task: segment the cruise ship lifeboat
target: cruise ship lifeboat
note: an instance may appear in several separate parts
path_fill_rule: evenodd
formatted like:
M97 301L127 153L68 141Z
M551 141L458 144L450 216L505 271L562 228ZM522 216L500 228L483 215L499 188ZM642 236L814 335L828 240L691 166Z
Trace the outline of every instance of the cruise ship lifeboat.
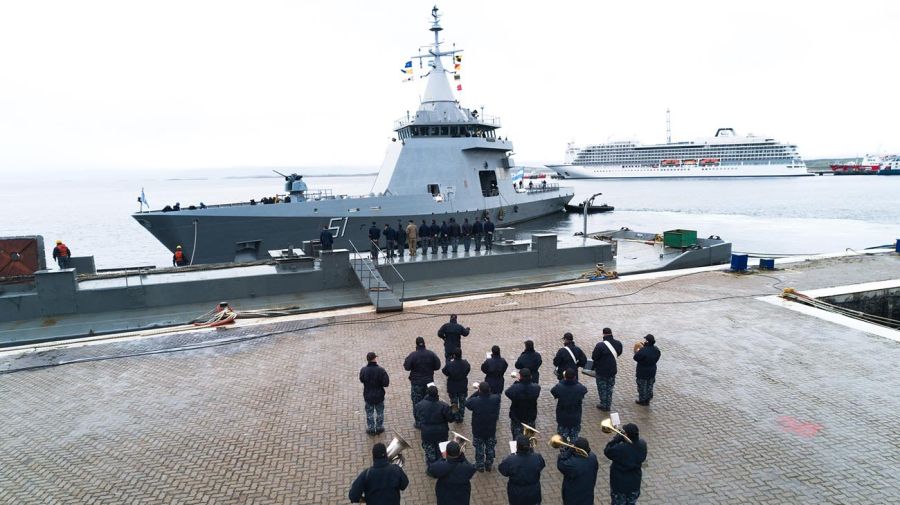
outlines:
M685 159L687 160L683 160L683 164L686 165L695 165L697 164L697 160L693 159Z
M703 166L717 165L720 161L720 159L716 158L708 158L706 159L701 159L700 161L700 165Z
M674 159L668 159L666 160L662 160L660 164L665 167L670 166L680 166L681 162L680 160Z

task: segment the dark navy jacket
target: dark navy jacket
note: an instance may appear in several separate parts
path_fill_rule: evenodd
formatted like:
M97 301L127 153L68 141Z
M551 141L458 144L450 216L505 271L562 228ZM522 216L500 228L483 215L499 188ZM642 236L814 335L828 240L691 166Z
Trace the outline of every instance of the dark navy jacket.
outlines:
M574 380L564 380L560 382L551 389L552 396L557 399L556 414L557 424L564 427L573 427L581 425L582 411L582 402L587 391L587 387Z
M447 377L447 390L448 394L465 395L468 390L468 375L471 368L469 362L464 359L451 359L444 367L442 371Z
M461 236L465 237L473 235L472 234L472 227L471 223L465 222L461 225Z
M409 481L401 467L390 464L386 458L376 458L372 467L362 472L354 481L349 492L350 503L359 503L364 496L368 505L400 505L400 492L408 487Z
M617 361L616 357L621 355L623 351L622 343L611 336L604 337L602 341L596 344L592 353L592 359L594 363L594 369L597 377L614 377L617 373ZM614 356L603 341L609 341L618 354Z
M471 485L470 481L476 470L474 466L466 460L465 455L461 454L455 458L441 459L430 464L427 469L427 474L438 479L435 485L435 492L437 499L437 505L469 505L470 501Z
M583 351L573 343L571 346L564 346L570 348L576 359L576 360L573 364L572 357L565 348L560 348L553 359L553 364L556 368L557 378L561 379L565 369L572 368L577 371L577 368L582 367L586 364L587 358Z
M646 442L640 438L634 443L629 443L618 434L607 444L604 450L604 455L613 462L610 467L610 488L613 493L630 493L640 489L642 475L641 464L646 460L647 452Z
M656 346L644 343L646 344L634 355L633 359L637 362L636 367L636 378L645 379L655 378L657 369L656 363L660 360L661 352Z
M461 348L461 336L468 336L470 332L467 328L457 323L446 322L448 323L443 324L438 331L437 336L443 340L445 352L448 354L458 348Z
M487 233L492 233L495 231L495 227L494 223L490 221L486 221L484 224L484 231L487 235Z
M524 351L519 357L515 363L515 368L519 370L523 368L527 368L531 371L532 377L532 382L536 384L539 382L539 369L542 364L542 356L537 351Z
M505 458L498 468L501 474L508 477L507 490L509 505L532 505L541 503L541 495L540 474L545 465L544 460L540 454L529 451L525 453L515 453Z
M423 221L421 225L419 225L418 230L418 234L419 238L427 238L431 236L431 230L430 226Z
M375 362L370 362L364 367L360 369L359 376L359 380L364 386L363 396L366 403L371 404L379 404L383 402L385 397L385 388L389 386L389 377L385 369L381 367Z
M465 405L467 409L472 410L472 433L475 438L482 439L490 438L496 436L496 425L499 419L501 399L499 395L491 394L485 397L481 396L476 392L468 398Z
M481 221L477 220L472 224L472 228L473 234L478 235L482 234L484 231L484 227Z
M586 457L579 456L572 450L562 450L558 458L557 467L564 478L562 488L563 505L594 505L594 491L596 483L599 465L596 455L592 452Z
M392 227L387 227L383 230L383 234L386 240L394 241L398 240L397 239L396 231Z
M441 236L441 229L440 225L437 224L434 220L430 227L430 235L433 237L437 238Z
M504 381L504 375L509 365L503 357L491 355L493 356L485 360L481 367L482 372L486 374L485 381L490 385L492 393L499 394L503 393Z
M330 231L326 229L321 231L320 236L320 242L323 247L329 247L333 245L333 236Z
M437 397L427 396L415 406L415 417L421 422L421 437L423 442L434 443L442 442L447 440L449 431L448 422L453 418L448 404L439 400Z
M440 234L441 238L445 238L449 236L449 227L445 220L441 225L440 230Z
M409 379L412 385L426 385L434 380L434 371L440 370L441 366L440 358L433 352L423 346L418 348L408 355L404 362L404 369L410 372Z
M529 381L524 381L520 380L511 385L504 393L511 400L511 404L509 414L510 419L528 424L533 425L536 418L537 410L537 401L539 397L541 388L540 386Z
M376 241L376 242L380 239L381 233L379 229L374 225L369 229L368 233L369 239L372 241Z
M449 236L452 237L459 237L461 234L461 229L460 225L456 222L455 221L449 224Z

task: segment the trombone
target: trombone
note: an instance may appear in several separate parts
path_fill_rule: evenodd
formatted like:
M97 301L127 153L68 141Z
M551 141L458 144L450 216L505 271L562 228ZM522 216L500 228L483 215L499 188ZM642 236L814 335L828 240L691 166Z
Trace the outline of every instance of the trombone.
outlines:
M604 433L615 433L623 437L628 443L633 443L631 439L622 431L613 426L611 419L607 418L601 422L601 431Z
M464 449L467 444L471 442L471 441L462 435L456 432L451 430L450 432L452 435L451 441L457 442L460 446L460 450Z
M557 449L561 447L567 447L573 449L579 456L584 457L588 457L588 453L583 449L573 445L565 442L562 436L558 434L554 434L551 438L548 443L551 448Z

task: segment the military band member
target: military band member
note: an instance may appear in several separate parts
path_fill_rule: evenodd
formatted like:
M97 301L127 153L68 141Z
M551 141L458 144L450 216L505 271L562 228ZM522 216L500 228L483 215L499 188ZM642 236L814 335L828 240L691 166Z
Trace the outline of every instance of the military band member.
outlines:
M556 414L557 426L557 432L570 442L576 440L580 434L583 399L587 392L587 388L575 380L576 370L571 368L564 371L564 379L551 389L552 396L557 399Z
M591 452L589 441L580 436L573 444L587 453L587 457L569 448L561 448L557 461L557 467L563 476L562 495L563 505L594 505L594 490L596 483L599 466L597 456Z
M383 433L385 387L389 387L389 377L385 369L376 364L377 354L369 351L366 358L368 364L359 371L359 380L364 386L363 392L367 425L367 433L371 435Z
M349 499L351 503L365 502L369 505L400 505L400 492L407 488L409 481L401 466L390 464L387 458L386 446L382 443L378 443L373 446L372 452L373 456L373 465L359 474L352 484L349 494Z
M449 405L438 398L438 389L434 386L428 386L425 398L416 405L416 418L420 421L422 445L426 460L426 467L440 458L439 443L448 440L449 430L448 423L452 418Z
M466 505L470 504L471 485L470 481L476 470L474 466L468 462L465 456L461 451L460 445L454 441L447 443L446 451L447 455L446 459L441 459L429 465L427 469L428 475L436 478L435 491L438 505Z
M449 354L449 360L441 371L447 378L447 390L450 400L453 417L453 422L460 423L464 420L466 396L468 391L468 375L471 368L469 362L462 358L460 348Z
M623 431L631 441L630 443L618 434L607 444L604 450L604 455L612 461L610 468L610 492L612 505L635 505L640 494L640 488L642 477L642 463L646 460L647 452L647 446L645 441L639 438L639 430L637 425L630 423L623 426Z
M474 242L475 252L479 252L484 231L484 227L482 221L476 217L472 226L472 231Z
M496 434L496 427L499 419L501 399L499 395L492 394L489 386L485 381L478 385L477 391L470 396L466 403L466 408L472 411L472 425L473 443L475 451L475 465L478 472L486 471L490 472L495 458Z
M526 340L524 343L525 348L516 361L514 367L519 370L527 367L531 373L531 382L538 385L540 376L539 369L542 364L542 359L541 354L535 351L533 340Z
M504 375L508 367L508 364L505 359L501 357L499 345L493 345L491 351L491 355L483 363L481 367L482 372L485 373L485 380L491 387L492 394L501 394L503 391L505 378Z
M436 354L425 347L425 342L423 337L416 337L416 350L408 355L404 362L404 369L410 372L409 379L411 386L411 399L416 428L420 428L420 420L415 418L416 406L424 397L426 393L427 385L434 381L434 371L441 369L441 362L439 358Z
M524 436L519 436L516 440L516 452L505 458L498 468L500 473L509 478L507 485L507 497L510 505L533 505L542 503L540 475L545 465L545 461L541 455L532 451L529 440Z
M445 359L449 359L450 353L457 349L461 349L461 337L467 337L470 333L470 328L458 324L456 314L451 314L448 322L442 325L438 331L437 335L444 341L444 347Z
M603 328L603 332L602 341L597 343L594 348L592 354L593 366L599 399L599 403L595 406L602 411L606 412L610 411L614 384L617 371L617 358L623 353L623 348L622 343L613 337L612 332L610 328Z
M558 350L553 360L553 362L558 380L562 380L564 371L570 368L578 369L583 368L587 361L585 353L578 347L574 343L574 338L572 333L566 332L563 337L563 347Z
M652 334L648 334L644 338L640 346L635 345L635 353L633 359L637 362L636 367L636 380L639 398L635 402L636 404L647 406L653 397L653 389L655 382L657 367L656 363L660 360L661 352L655 345L655 338Z
M528 368L519 369L519 379L506 390L505 394L511 401L509 413L511 434L514 440L523 434L523 430L522 423L526 424L533 427L536 425L537 403L541 389L539 385L533 383L531 373Z

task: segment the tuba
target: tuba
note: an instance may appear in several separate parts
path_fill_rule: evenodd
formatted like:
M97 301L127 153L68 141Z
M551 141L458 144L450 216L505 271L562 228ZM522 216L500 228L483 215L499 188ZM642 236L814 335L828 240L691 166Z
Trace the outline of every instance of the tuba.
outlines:
M604 433L615 433L623 437L627 442L632 443L632 440L622 431L615 427L612 423L611 419L607 418L601 422L601 431Z
M571 444L565 442L562 436L558 434L554 434L548 442L551 448L557 449L561 447L566 447L570 448L574 450L576 454L582 457L588 457L588 453L583 449L575 446Z
M403 451L411 447L409 443L404 440L396 431L393 431L394 437L386 449L388 461L392 464L394 464L402 468L404 465L405 459L402 454Z
M540 433L539 431L532 427L524 423L521 423L523 430L523 435L529 439L531 447L534 448L536 444L536 435Z

